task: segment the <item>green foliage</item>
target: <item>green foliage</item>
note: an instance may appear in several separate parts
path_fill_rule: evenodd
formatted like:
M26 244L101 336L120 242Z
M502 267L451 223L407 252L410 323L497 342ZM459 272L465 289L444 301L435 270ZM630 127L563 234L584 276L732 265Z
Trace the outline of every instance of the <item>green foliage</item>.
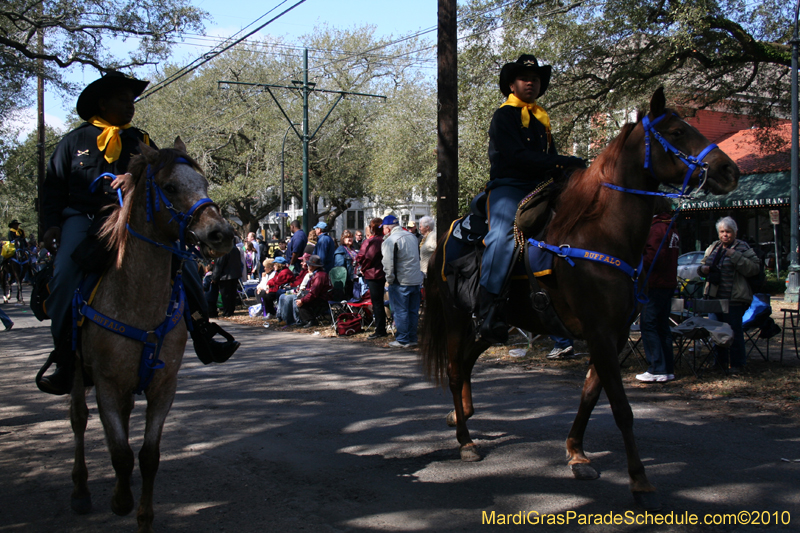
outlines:
M420 45L413 40L381 49L388 41L377 39L371 26L344 30L321 27L303 41L310 50L310 80L318 90L309 95L309 135L317 131L309 146L309 219L332 222L358 198L373 197L389 203L425 188L434 172L430 157L435 146L435 101L432 88L420 78L408 53ZM281 147L289 123L264 87L229 84L218 87L218 80L287 86L302 78L302 55L286 53L285 45L271 37L272 44L251 43L238 46L188 76L141 101L137 106L136 124L148 131L161 147L180 134L190 152L204 168L211 184L210 195L229 215L242 221L241 232L254 231L259 221L278 207ZM287 197L302 199L302 142L291 129L286 137L284 185ZM285 112L298 125L303 120L301 91L269 88ZM386 95L387 100L362 96L344 97L324 90ZM161 80L177 68L171 65L155 78Z
M0 208L3 214L2 219L6 227L9 220L18 219L28 235L36 233L38 221L35 205L37 194L37 132L33 132L21 143L13 143L0 148ZM50 128L46 128L46 146L50 147L45 156L49 158L59 136L58 132Z
M63 70L75 65L92 67L100 71L154 64L168 56L170 40L186 31L203 31L202 20L207 14L191 5L190 0L149 0L145 2L106 0L4 0L0 6L0 75L3 79L0 89L0 123L10 109L29 103L32 82L40 71L50 85L73 93L78 87L72 86L63 79ZM44 31L44 48L40 49L38 43L38 31ZM123 47L128 53L118 53Z

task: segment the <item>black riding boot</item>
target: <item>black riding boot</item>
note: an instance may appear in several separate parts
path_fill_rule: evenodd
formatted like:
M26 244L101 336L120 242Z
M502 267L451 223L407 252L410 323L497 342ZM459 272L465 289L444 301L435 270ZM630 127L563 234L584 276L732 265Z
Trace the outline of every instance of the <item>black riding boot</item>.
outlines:
M505 344L508 340L508 331L509 327L505 319L504 314L506 303L505 299L487 291L483 286L480 286L479 293L479 314L480 324L478 330L478 335L479 339L492 344Z
M191 335L193 341L196 354L203 364L218 363L222 363L228 360L239 347L240 343L234 340L233 336L226 332L218 325L209 321L207 317L201 317L203 318L191 320L193 329ZM225 338L224 342L216 341L212 338L218 334Z
M198 271L194 261L185 263L184 269L183 282L189 310L192 317L192 329L191 334L196 354L203 364L222 363L228 360L238 348L240 343L234 340L233 336L223 330L219 325L209 322L209 310ZM213 339L217 335L221 335L226 340L221 342ZM173 261L173 267L177 267L177 261Z
M71 335L65 335L61 340L56 342L55 348L51 353L43 367L41 368L36 377L36 383L38 388L43 392L56 395L62 395L70 393L72 388L75 368L75 353L72 349L71 342ZM56 370L48 376L42 376L54 362L56 365Z

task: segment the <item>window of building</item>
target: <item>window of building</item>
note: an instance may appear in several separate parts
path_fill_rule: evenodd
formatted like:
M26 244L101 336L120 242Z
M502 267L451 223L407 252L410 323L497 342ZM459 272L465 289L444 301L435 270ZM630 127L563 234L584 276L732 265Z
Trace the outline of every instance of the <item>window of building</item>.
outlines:
M355 230L364 229L364 210L347 210L346 213L346 229Z

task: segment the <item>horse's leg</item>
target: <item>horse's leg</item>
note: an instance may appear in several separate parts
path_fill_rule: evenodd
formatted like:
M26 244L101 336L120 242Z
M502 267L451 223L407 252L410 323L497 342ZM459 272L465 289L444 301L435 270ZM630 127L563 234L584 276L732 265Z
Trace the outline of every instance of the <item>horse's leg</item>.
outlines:
M154 516L153 507L153 501L154 483L160 460L160 441L164 423L173 401L177 384L176 376L171 376L168 380L157 387L150 386L147 393L147 402L146 425L144 441L139 454L139 464L142 477L142 491L137 516L138 529L139 533L151 533Z
M589 465L590 461L585 455L583 447L583 441L586 428L592 412L599 398L602 387L597 373L593 364L588 369L582 392L579 408L566 442L567 455L568 463L574 476L578 479L586 480L597 479L599 475L596 470Z
M114 390L113 384L108 384L98 379L96 383L96 394L99 412L104 428L114 470L116 474L116 482L111 501L111 508L114 513L120 516L124 516L130 513L134 506L134 500L130 485L130 481L134 465L134 455L128 442L130 414L134 405L134 396L129 393L124 393Z
M85 461L84 438L88 416L83 379L82 373L79 369L75 374L75 378L72 389L70 407L70 417L74 438L75 450L72 477L74 487L71 498L71 508L79 514L85 514L91 511L92 506L90 493L88 487L88 472Z
M474 413L474 407L472 399L471 384L471 373L478 358L485 348L477 348L473 346L465 360L463 366L463 383L461 391L461 401L465 418L468 420ZM455 409L448 414L446 419L448 426L453 427L457 426L455 414Z
M478 461L481 457L477 450L477 446L472 442L466 423L468 417L465 411L464 396L465 390L469 396L467 402L469 406L469 414L472 415L471 389L468 384L469 380L468 371L472 369L472 365L462 364L459 357L462 349L461 337L456 334L451 334L447 341L449 387L453 396L454 406L453 416L455 421L457 439L460 446L460 455L462 460L467 462ZM452 418L448 414L448 419Z
M590 353L601 383L609 401L615 421L622 434L626 451L631 491L638 505L648 510L657 510L661 508L661 504L655 488L647 479L643 463L640 458L633 431L633 413L625 393L620 372L617 346L621 346L622 339L619 344L610 339L594 339L589 344Z

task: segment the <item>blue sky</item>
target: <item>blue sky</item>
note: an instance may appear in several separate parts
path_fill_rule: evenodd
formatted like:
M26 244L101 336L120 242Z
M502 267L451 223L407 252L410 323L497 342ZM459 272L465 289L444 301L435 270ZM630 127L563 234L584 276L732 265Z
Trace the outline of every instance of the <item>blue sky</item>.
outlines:
M349 28L366 24L374 25L378 36L383 37L391 35L397 37L436 26L438 0L404 0L397 2L382 0L307 0L265 28L258 35L263 38L270 36L281 36L290 41L310 32L317 26L324 23L334 27ZM210 13L210 18L206 23L206 35L211 36L230 36L246 26L279 4L282 0L193 0L192 4ZM60 127L74 105L75 97L70 97L64 102L53 91L46 93L45 110L49 124ZM171 60L181 64L185 64L207 51L208 47L181 45L175 49ZM92 69L81 70L76 69L70 73L71 79L79 83L87 84L100 76ZM297 0L289 0L255 26L260 24L294 4ZM30 127L35 124L35 109L29 109L22 120ZM436 31L425 35L435 42ZM188 39L192 42L200 42L195 39Z

